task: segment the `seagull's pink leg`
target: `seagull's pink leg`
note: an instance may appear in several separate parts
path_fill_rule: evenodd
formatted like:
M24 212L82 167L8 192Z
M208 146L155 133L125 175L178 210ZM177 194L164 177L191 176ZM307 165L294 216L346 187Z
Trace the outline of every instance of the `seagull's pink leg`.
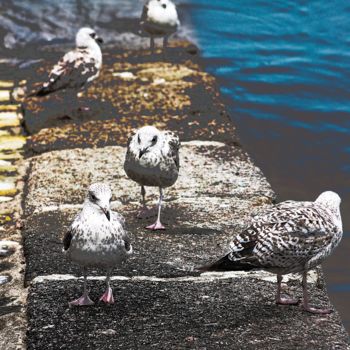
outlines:
M277 274L277 282L278 284L277 289L276 300L276 304L283 305L295 305L299 304L299 300L290 298L281 297L281 291L282 275Z
M332 312L333 312L333 310L329 308L321 309L310 307L309 302L309 296L307 290L307 272L306 270L303 274L302 287L303 285L303 307L305 311L316 314L328 314Z
M153 230L165 230L165 228L160 221L157 220L154 224L147 226L146 229Z
M153 230L165 230L165 228L160 221L161 203L162 205L163 193L161 186L159 189L160 190L160 194L158 208L158 214L157 219L155 223L146 227L146 229Z
M108 304L112 304L114 303L114 299L113 294L111 287L107 287L107 288L104 294L101 296L100 301L102 301Z
M107 274L106 281L106 285L107 285L105 293L103 294L99 300L104 302L108 304L113 304L114 302L113 292L111 287L110 286L110 271L108 271Z
M84 270L84 290L83 295L79 298L70 302L69 303L70 306L86 306L93 305L94 303L89 297L87 287L87 274L85 268Z
M69 301L69 305L76 306L87 306L92 305L95 303L88 297L90 296L84 294L79 298L70 302Z

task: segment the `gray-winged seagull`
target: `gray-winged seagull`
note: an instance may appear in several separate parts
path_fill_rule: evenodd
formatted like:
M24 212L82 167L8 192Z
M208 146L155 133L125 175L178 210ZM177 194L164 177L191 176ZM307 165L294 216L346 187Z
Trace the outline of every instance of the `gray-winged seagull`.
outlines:
M90 305L94 303L89 297L87 287L87 268L92 267L106 268L107 272L106 283L107 287L105 292L100 299L106 303L114 303L113 293L110 284L110 274L112 268L121 264L132 252L132 247L128 236L125 230L123 217L117 213L110 210L110 203L112 195L111 191L108 185L103 183L95 183L90 186L82 210L75 218L69 230L65 235L63 239L64 251L71 260L84 267L84 291L81 297L71 302L70 305Z
M132 134L128 141L128 146L124 166L125 171L127 175L141 186L142 203L145 208L145 186L155 186L159 187L160 194L158 208L158 215L155 223L145 228L155 230L165 229L160 220L161 207L163 196L163 188L172 186L177 181L179 170L179 150L180 144L178 136L169 131L161 131L152 126L144 126Z
M180 23L175 5L172 1L168 0L149 0L144 6L143 11L141 16L141 20L140 24L142 29L150 36L150 45L152 52L154 49L154 38L159 37L163 37L163 47L166 48L168 38L171 34L175 33Z

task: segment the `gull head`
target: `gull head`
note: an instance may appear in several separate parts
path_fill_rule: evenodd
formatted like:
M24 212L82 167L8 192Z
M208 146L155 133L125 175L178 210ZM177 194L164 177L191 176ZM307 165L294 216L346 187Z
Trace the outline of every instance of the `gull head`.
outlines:
M340 226L342 225L341 222L340 208L341 200L340 196L336 193L332 191L325 191L318 196L315 202L320 204L331 212L337 219Z
M76 46L79 47L90 47L97 44L103 43L103 39L98 36L94 30L90 28L85 27L80 29L79 30L76 35Z
M336 193L332 191L325 191L318 196L316 200L317 203L320 203L328 207L333 208L339 208L341 201L341 200L340 196Z
M144 154L149 152L159 147L161 139L161 132L156 128L152 126L144 126L138 130L135 136L135 144L139 152L139 158L141 158Z
M112 193L110 188L108 184L102 183L93 183L89 188L87 196L87 200L89 203L91 205L97 210L106 216L109 222L110 220L110 204L112 196Z
M319 195L315 202L321 204L321 205L332 213L333 217L335 223L342 232L342 220L340 210L341 199L339 195L336 193L332 191L325 191Z

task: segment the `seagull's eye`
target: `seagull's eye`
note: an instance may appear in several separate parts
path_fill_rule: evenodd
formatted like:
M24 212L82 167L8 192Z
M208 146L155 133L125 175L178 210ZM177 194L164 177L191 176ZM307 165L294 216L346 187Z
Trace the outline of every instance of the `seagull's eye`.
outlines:
M94 39L96 37L96 33L92 33L91 32L90 37Z
M94 194L90 193L90 196L93 201L97 201L97 198Z
M154 136L152 140L152 143L156 143L157 141L157 136Z
M162 6L165 10L167 6L166 5L166 4L162 4Z
M139 134L138 137L138 142L140 145L141 142Z

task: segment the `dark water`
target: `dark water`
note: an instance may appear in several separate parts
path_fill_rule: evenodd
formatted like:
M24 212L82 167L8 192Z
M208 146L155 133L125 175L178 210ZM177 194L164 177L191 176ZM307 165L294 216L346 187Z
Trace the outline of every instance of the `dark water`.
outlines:
M350 330L350 219L348 214L350 207L350 85L350 2L342 0L324 1L293 1L289 0L279 1L182 0L179 7L182 24L182 34L190 36L197 41L206 60L208 70L217 76L223 93L231 110L232 119L238 128L244 146L262 169L279 196L279 200L289 199L310 200L326 189L336 190L343 199L342 208L345 230L345 236L340 246L329 260L324 264L331 299L341 313L346 327ZM125 31L135 36L135 26L127 18L138 18L143 4L143 0L63 0L59 2L51 0L0 0L0 55L11 59L20 58L19 65L41 54L36 49L44 45L71 42L77 29L82 26L94 26L110 45L122 40Z
M191 0L187 8L190 13L199 44L207 61L208 70L218 77L222 92L227 98L233 120L238 127L240 136L245 147L262 169L276 191L280 200L288 199L307 200L313 199L321 192L328 189L336 190L343 199L342 210L345 232L345 237L333 255L324 265L331 299L339 310L346 326L350 331L350 239L350 106L350 2L341 0L329 1L229 1Z

